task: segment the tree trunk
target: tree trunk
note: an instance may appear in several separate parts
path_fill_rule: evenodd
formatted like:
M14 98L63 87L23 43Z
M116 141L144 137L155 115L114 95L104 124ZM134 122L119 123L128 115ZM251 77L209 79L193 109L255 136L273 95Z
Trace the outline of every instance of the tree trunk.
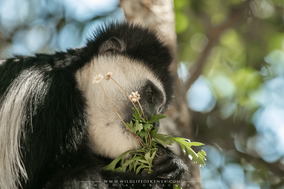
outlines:
M174 61L171 66L172 72L175 78L175 99L169 109L166 113L168 117L162 122L161 133L165 133L173 135L191 139L193 135L192 132L191 116L187 105L186 94L187 91L185 90L183 85L179 79L177 73L177 65L178 61L177 54L177 44L175 29L175 24L174 9L173 0L120 0L120 5L123 9L125 14L126 19L131 23L138 23L151 29L152 30L156 31L159 36L170 48L174 56ZM187 156L182 155L181 151L177 145L173 147L174 152L178 154L181 158L187 165L190 171L190 175L183 183L189 188L200 189L201 187L199 168L198 165L194 164Z

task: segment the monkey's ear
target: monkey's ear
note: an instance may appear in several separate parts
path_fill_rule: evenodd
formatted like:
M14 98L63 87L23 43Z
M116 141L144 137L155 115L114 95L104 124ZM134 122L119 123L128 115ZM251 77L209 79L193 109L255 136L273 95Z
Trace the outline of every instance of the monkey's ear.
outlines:
M105 54L109 54L122 53L126 48L126 44L121 40L115 37L113 37L103 43L99 48L99 54L101 55Z

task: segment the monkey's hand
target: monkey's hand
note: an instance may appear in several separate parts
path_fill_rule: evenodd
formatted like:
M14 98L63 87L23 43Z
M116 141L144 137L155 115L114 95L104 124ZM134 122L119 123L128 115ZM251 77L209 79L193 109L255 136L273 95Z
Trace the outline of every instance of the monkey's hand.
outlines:
M165 179L174 179L172 180L178 179L176 180L181 179L182 176L188 172L188 168L187 167L180 158L171 151L172 150L167 149L160 145L157 145L158 149L157 155L158 155L153 161L153 170L157 176L158 178Z

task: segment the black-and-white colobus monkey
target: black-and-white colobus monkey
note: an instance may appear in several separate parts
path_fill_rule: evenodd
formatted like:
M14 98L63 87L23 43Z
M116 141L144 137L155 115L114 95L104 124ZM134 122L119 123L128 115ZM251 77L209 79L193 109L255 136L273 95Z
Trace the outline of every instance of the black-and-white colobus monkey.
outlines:
M133 172L120 173L107 171L101 169L128 149L139 148L139 143L124 126L111 107L99 86L93 83L93 77L99 73L104 74L108 71L113 71L113 77L124 89L129 94L134 91L138 91L141 96L140 102L146 115L157 114L165 111L173 97L173 80L169 71L169 66L172 60L171 52L152 32L139 26L122 23L113 23L94 32L93 38L89 39L85 47L77 49L70 49L65 52L58 52L54 54L36 54L32 57L18 56L8 59L0 64L0 188L4 189L25 188L51 188L92 188L95 181L100 183L99 188L113 188L102 182L107 179L119 180L168 179L179 179L187 169L180 159L168 150L160 147L159 154L154 163L153 174L137 174ZM117 111L125 122L129 122L132 118L132 105L128 98L114 82L101 81L105 91Z

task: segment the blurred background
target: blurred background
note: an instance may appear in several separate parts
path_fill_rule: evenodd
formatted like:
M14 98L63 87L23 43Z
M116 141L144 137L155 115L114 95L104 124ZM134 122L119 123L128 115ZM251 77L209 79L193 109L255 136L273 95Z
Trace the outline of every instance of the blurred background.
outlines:
M191 113L194 141L199 141L206 144L203 148L209 157L206 166L200 168L203 188L208 189L284 189L284 23L284 0L175 0L174 4L177 39L178 69L178 76L185 85L187 102ZM45 53L53 53L57 51L64 51L68 48L76 48L84 45L87 37L92 35L92 31L103 23L113 20L125 20L123 9L119 7L119 0L60 0L0 0L0 60L16 55L31 55L36 52ZM196 64L203 60L201 72L191 84L187 78L192 78L193 70L199 69Z

